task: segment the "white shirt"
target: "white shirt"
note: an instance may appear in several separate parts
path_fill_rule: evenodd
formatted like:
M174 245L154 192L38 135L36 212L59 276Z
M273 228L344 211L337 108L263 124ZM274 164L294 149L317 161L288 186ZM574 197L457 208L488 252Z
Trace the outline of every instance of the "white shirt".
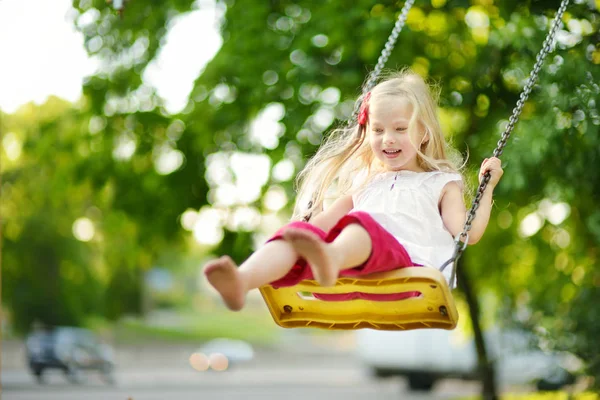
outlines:
M381 173L373 177L369 183L361 190L353 195L353 211L363 211L368 213L403 245L411 259L415 263L438 269L452 256L455 244L452 235L445 227L439 209L439 202L441 193L445 185L452 181L462 182L461 174L438 171L426 172L418 172L401 170ZM448 265L443 272L448 283L451 278L453 265ZM454 287L457 282L452 282L449 287Z

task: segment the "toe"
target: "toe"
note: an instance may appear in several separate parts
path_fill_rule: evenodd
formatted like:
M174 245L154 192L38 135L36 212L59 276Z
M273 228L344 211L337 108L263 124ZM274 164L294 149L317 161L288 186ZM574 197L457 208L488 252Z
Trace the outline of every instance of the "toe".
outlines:
M220 258L221 262L228 264L233 264L233 261L231 257L226 255L225 255Z

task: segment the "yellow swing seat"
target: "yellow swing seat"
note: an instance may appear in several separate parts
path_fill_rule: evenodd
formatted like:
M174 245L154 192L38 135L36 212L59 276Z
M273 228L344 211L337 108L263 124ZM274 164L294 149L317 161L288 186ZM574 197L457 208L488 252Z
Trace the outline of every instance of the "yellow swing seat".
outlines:
M282 287L276 289L269 285L261 286L260 291L275 322L283 328L296 328L305 327L335 330L349 330L367 328L379 330L405 330L431 328L451 330L457 326L458 313L450 290L442 273L435 268L421 267L409 267L382 273L378 273L356 277L340 277L333 287L321 287L315 280L305 280L292 287ZM375 294L390 294L420 291L420 296L400 300L384 301L357 299L342 301L326 301L315 298L311 293L326 294L340 294L356 292Z

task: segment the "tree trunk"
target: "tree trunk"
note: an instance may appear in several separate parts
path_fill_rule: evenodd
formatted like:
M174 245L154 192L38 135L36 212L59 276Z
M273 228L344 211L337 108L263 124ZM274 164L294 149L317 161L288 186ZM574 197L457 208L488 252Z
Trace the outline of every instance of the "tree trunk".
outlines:
M2 214L0 210L0 330L4 322L3 308L2 297L2 273L1 275L2 267L2 244L3 232L2 227L3 223ZM2 144L3 134L3 115L0 110L0 145ZM1 202L2 180L2 159L0 156L0 200ZM1 363L2 355L2 346L0 340L0 371L2 368L2 361ZM0 394L2 390L2 383L0 378ZM0 331L0 337L2 332Z
M481 327L480 320L480 311L479 304L467 271L465 267L464 258L460 258L458 263L457 270L457 276L459 288L463 291L468 305L471 317L478 359L478 371L479 377L482 383L482 397L486 400L498 400L494 366L488 356L485 341Z

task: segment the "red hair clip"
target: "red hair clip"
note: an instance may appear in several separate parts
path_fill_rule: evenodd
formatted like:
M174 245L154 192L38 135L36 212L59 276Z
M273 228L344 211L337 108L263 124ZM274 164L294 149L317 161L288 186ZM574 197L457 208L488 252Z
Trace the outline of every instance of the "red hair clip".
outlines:
M368 92L365 96L361 105L360 108L358 116L358 124L361 125L365 125L368 119L369 107L369 100L371 96L371 92Z

